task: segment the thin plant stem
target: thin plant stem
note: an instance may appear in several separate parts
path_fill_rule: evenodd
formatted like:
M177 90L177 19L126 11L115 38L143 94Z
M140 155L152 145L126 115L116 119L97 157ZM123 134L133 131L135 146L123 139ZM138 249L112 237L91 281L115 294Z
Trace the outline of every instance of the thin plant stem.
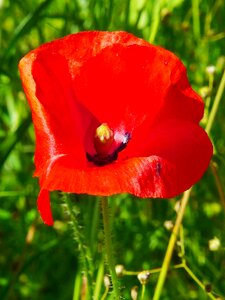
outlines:
M141 300L142 300L146 299L143 297L145 297L146 285L144 284L142 284L142 289L141 296Z
M201 288L205 291L205 286L197 277L192 271L186 264L187 263L183 264L183 267L185 270L189 275L199 286ZM210 292L211 293L207 293L207 294L209 297L210 298L214 300L218 299L217 298L213 296L214 295Z
M109 290L108 286L107 288L106 286L105 291L102 297L101 296L101 300L105 300L108 294Z
M199 0L192 0L192 9L193 25L193 30L194 36L197 42L200 38L200 34L201 36L200 29L200 20L199 15L200 17L199 8Z
M95 244L97 231L98 230L99 220L99 203L97 200L94 206L94 210L92 207L92 218L90 234L90 244L92 251L92 253L95 253L96 243Z
M160 273L153 298L153 300L159 300L160 298L165 281L166 277L169 267L173 251L177 238L179 231L188 202L192 188L189 189L189 190L185 192L181 201L181 205L178 212L176 222L172 232L166 252ZM216 94L212 109L211 110L207 124L206 129L205 129L208 134L210 133L215 117L219 107L220 101L221 101L225 86L225 69L220 83Z
M100 299L100 294L103 281L104 275L104 263L103 259L102 259L99 266L98 271L95 287L94 294L94 299Z
M180 252L179 252L182 262L180 265L180 268L183 268L188 274L197 284L199 287L205 291L205 286L197 277L193 272L187 265L185 257L185 253L184 238L183 226L181 224L180 229ZM210 298L215 300L216 299L210 291L208 294L208 295Z
M77 276L75 278L74 287L73 296L73 300L78 300L80 299L80 295L81 285L82 279L81 275L82 276L81 274L77 274Z
M114 298L117 300L120 299L120 294L118 281L115 269L115 265L114 261L111 235L110 224L109 215L108 198L106 197L101 197L102 212L103 218L104 231L105 239L105 248L107 260L112 281L113 290L114 294Z
M86 277L87 281L86 298L88 300L92 299L92 287L93 279L92 281L91 271L92 267L90 261L90 254L88 253L88 249L84 243L83 239L77 219L77 218L74 207L72 205L68 196L69 195L63 194L63 199L65 203L71 219L71 223L72 229L74 233L74 236L79 246L80 251L82 260L83 260L83 265L84 273Z
M154 2L152 11L151 32L150 30L149 42L152 43L154 42L155 38L159 28L160 20L160 19L161 2L162 2L161 0L157 0L155 1Z
M130 271L124 270L123 273L124 276L136 276L141 272L139 271ZM155 273L159 273L160 272L162 268L155 268L153 269L146 270L147 272L148 270L151 275ZM182 268L183 266L183 264L178 264L176 265L175 265L169 268L172 269L170 270L175 269Z
M221 203L225 211L225 197L222 183L219 176L216 164L213 162L211 162L210 166L215 180L218 192L220 197Z
M190 195L192 189L191 188L185 192L181 201L180 207L177 216L176 222L173 229L169 242L164 259L160 273L158 280L153 298L153 300L159 300L166 277L169 267L174 248L179 232L180 226L182 222L186 207L187 206Z
M180 252L179 254L181 258L182 262L182 263L186 263L185 257L185 253L184 238L184 232L182 224L181 224L179 232L180 236Z
M224 72L222 76L222 78L219 85L215 98L212 109L211 110L207 124L205 129L208 134L210 133L215 117L219 107L220 101L221 101L225 86L225 69Z

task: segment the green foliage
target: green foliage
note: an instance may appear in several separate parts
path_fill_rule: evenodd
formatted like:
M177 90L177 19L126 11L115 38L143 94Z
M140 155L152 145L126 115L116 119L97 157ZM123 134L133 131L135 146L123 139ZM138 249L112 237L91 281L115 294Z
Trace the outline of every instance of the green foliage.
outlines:
M198 0L187 1L177 0L126 0L122 1L116 0L63 0L32 0L0 0L0 202L0 300L9 299L78 300L82 283L85 287L85 279L82 275L83 262L78 258L82 245L85 257L90 265L93 292L97 300L107 291L102 278L109 271L104 266L102 223L97 198L83 195L72 197L72 201L79 209L79 213L64 213L62 206L62 199L57 193L53 193L52 201L55 223L53 229L43 225L36 209L36 200L39 188L36 180L32 178L33 168L33 156L35 139L28 106L22 90L17 68L19 59L29 51L42 43L79 31L96 29L107 30L126 30L176 53L186 65L191 83L198 92L202 94L206 103L206 113L201 125L206 126L225 65L225 5L223 0L208 1ZM211 135L215 151L214 162L202 179L193 189L183 222L183 239L180 235L170 265L179 267L170 269L162 294L162 300L179 299L183 300L196 299L201 300L208 299L207 292L202 290L185 268L179 266L184 258L187 265L206 288L225 298L225 233L225 200L224 196L225 176L225 127L224 118L225 96L223 95L218 112L212 126ZM114 260L125 267L124 275L120 280L124 299L130 299L131 289L137 284L140 298L141 286L136 276L139 271L153 269L161 267L171 232L164 226L168 220L174 223L176 216L174 208L176 200L140 199L125 195L110 198L114 248ZM157 270L152 272L145 291L145 298L150 299L153 295L158 275ZM80 238L74 241L66 223L72 217L79 222ZM215 65L215 74L206 73L206 66Z

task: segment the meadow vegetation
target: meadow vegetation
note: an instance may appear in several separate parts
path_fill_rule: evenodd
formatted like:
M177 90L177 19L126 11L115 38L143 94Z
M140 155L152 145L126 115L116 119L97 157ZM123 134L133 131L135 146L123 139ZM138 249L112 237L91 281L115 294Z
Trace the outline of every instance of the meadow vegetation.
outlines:
M193 87L205 100L205 115L201 124L209 132L214 148L214 155L208 170L187 196L188 201L173 250L170 267L161 292L161 300L186 300L225 299L225 157L225 96L223 92L225 84L225 4L223 0L123 0L76 0L72 1L50 0L0 0L0 7L0 202L0 300L30 299L35 300L72 300L84 299L85 279L82 272L85 266L89 269L94 299L113 299L108 291L107 278L103 276L109 273L104 263L104 242L102 218L99 202L96 197L84 195L70 195L70 203L74 203L71 210L65 204L65 197L58 192L52 193L52 205L55 222L53 227L44 226L36 209L36 201L39 190L38 182L32 175L34 170L33 157L35 140L30 111L23 92L18 72L18 61L28 52L43 43L69 34L85 30L124 30L173 52L183 61L187 69L189 79ZM123 299L134 299L137 291L139 299L152 299L171 234L171 229L177 217L177 204L183 195L175 199L139 199L130 195L117 195L109 198L115 264L122 275L119 279ZM141 284L137 277L138 272L150 269L150 278L146 284ZM71 217L79 230L70 227Z

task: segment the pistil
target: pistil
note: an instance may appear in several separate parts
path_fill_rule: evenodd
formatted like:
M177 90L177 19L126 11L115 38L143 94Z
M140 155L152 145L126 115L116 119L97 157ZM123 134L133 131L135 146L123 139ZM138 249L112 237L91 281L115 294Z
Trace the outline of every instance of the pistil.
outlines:
M119 152L123 151L126 147L128 143L131 138L131 133L127 132L123 134L121 132L120 136L120 140L118 140L118 136L116 139L116 135L114 131L109 127L107 123L103 123L98 127L96 128L95 133L93 139L93 144L96 152L97 153L93 154L86 152L86 156L88 161L93 163L97 166L103 166L111 163L117 160Z
M94 146L96 151L99 156L104 158L105 157L109 155L111 147L114 140L114 133L112 129L105 123L103 123L96 129L94 139Z

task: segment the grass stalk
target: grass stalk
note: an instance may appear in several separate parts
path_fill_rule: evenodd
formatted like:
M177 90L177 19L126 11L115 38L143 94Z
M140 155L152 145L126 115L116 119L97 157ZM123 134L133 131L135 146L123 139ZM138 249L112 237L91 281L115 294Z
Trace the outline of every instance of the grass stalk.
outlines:
M103 259L102 259L99 266L97 275L95 287L94 294L94 299L100 299L100 295L103 281L104 275L104 263Z
M193 26L193 30L194 36L196 41L199 41L200 39L201 34L200 29L200 17L199 4L199 0L192 0L192 10Z
M80 273L76 275L74 284L73 299L74 300L79 300L80 298L80 293L82 280L82 276Z
M159 0L155 0L157 1L154 1L154 5L152 11L151 32L150 30L149 42L153 44L158 31L160 23L160 18L161 2L163 1Z
M190 195L192 189L191 188L185 192L181 201L181 203L177 216L176 222L173 229L169 242L164 259L160 273L158 280L153 298L153 300L159 300L161 295L164 284L169 267L174 248L179 232L180 226L182 222L186 207L187 206Z
M153 300L159 300L161 295L162 291L166 278L170 263L174 248L185 211L190 195L192 188L189 189L189 190L185 192L181 201L181 205L178 212L176 222L172 232L166 252L160 273L156 287L154 295ZM217 112L219 107L220 101L221 101L225 86L225 69L219 85L215 98L213 106L210 113L206 128L206 132L209 134L211 130Z
M220 102L222 98L223 92L224 94L225 84L225 69L221 79L217 92L215 98L210 114L208 120L207 124L205 129L208 134L210 134L211 129L217 112L219 107Z
M225 196L223 188L223 184L222 184L217 168L218 170L216 163L212 162L211 162L210 166L213 174L214 176L215 181L222 205L225 212Z

